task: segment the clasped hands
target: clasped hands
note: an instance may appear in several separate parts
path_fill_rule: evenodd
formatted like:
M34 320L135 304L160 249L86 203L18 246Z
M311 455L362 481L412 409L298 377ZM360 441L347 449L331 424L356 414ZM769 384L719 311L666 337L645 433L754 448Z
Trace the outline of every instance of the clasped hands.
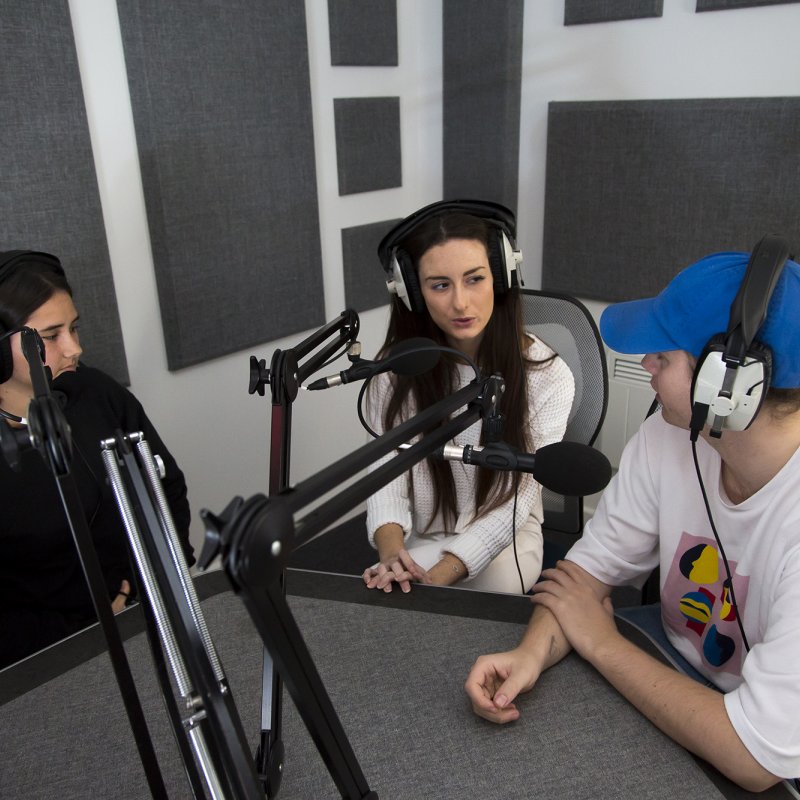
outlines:
M383 559L375 565L366 569L362 576L367 588L382 590L387 593L392 591L392 586L395 582L405 594L411 591L411 582L431 584L432 582L427 571L416 562L405 548L401 548L396 554Z

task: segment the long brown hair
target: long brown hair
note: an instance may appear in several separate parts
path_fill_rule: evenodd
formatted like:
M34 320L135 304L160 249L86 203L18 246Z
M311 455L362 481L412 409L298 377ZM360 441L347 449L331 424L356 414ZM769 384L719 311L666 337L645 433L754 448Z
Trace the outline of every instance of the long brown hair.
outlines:
M527 371L550 362L552 357L536 363L523 354L529 342L522 323L519 289L515 288L495 294L493 312L480 343L476 360L482 375L501 374L507 387L499 402L499 409L505 418L503 441L522 450L532 450L532 443L528 434L529 414L527 391ZM454 355L443 353L436 367L420 375L392 377L394 391L384 409L383 426L387 431L415 410L421 411L454 391L458 384L457 364L464 363ZM493 238L489 223L469 214L450 212L428 218L400 244L418 270L420 257L431 248L453 239L477 240L483 244L490 258ZM426 307L422 313L413 312L395 295L392 300L387 335L380 352L384 356L398 342L414 337L427 337L444 346L448 346L445 335L433 321ZM514 488L511 473L478 468L478 476L475 502L476 518L485 515L511 498ZM440 510L447 525L453 525L458 515L452 467L441 459L427 458L434 489L434 507L428 527Z

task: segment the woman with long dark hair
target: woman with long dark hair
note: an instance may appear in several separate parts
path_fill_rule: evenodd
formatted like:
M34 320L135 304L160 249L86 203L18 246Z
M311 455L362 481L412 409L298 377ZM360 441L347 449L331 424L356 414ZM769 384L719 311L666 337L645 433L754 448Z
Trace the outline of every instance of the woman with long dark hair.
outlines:
M514 214L502 206L478 201L447 201L423 208L397 225L380 244L379 253L393 292L390 321L382 355L399 342L414 337L427 337L474 360L483 375L499 373L507 386L498 406L505 418L502 440L528 453L563 438L574 394L574 381L570 370L551 348L522 327L518 284L521 256L515 248ZM368 502L368 536L379 555L379 562L363 572L366 586L390 591L395 582L406 592L414 581L447 585L463 581L471 588L507 592L527 591L540 575L542 556L542 516L541 487L528 475L500 472L429 458L376 493ZM413 376L379 375L368 394L370 423L377 432L388 430L471 381L475 371L460 356L444 352L435 369ZM457 446L482 444L482 422L477 423L452 440Z
M159 455L165 466L164 491L189 562L194 562L188 536L190 516L184 476L134 396L104 373L82 364L77 312L64 270L56 257L46 253L22 250L0 253L0 338L0 360L0 425L24 427L33 391L29 366L21 348L20 333L11 333L23 325L37 330L45 346L45 363L52 375L52 394L60 399L72 440L72 473L107 584L109 602L116 612L122 609L134 590L124 528L102 463L100 441L114 435L115 430L143 432L154 454ZM29 449L20 455L19 471L14 470L0 457L0 654L0 668L88 625L95 620L94 609L53 475L37 452Z

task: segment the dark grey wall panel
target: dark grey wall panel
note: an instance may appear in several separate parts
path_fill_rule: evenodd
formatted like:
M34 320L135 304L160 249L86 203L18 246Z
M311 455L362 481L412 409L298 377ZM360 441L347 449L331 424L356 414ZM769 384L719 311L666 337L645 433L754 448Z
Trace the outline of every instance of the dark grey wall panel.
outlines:
M3 63L0 72L0 174L3 180L0 195L0 250L23 248L44 250L59 255L75 293L75 301L82 318L81 334L85 362L105 370L126 384L128 376L77 60L67 2L0 0L0 39Z
M800 192L796 189L800 167L800 97L775 98L551 103L549 110L542 287L611 302L655 294L681 268L708 253L721 250L748 249L766 232L782 233L800 247Z
M518 195L520 108L522 48L523 0L443 0L443 197L448 198L474 198L499 202L516 211Z
M169 367L174 370L319 325L324 318L319 227L304 5L288 0L229 0L225 3L191 0L118 0Z
M402 186L402 172L400 126L400 105L398 97L371 97L367 98L334 98L335 127L339 194L344 195Z
M386 287L384 271L377 254L377 246L385 235L392 227L400 222L400 218L347 228L341 231L346 305L360 312L388 304L390 297Z
M328 5L331 64L335 66L398 66L397 16L396 0L328 0Z
M663 0L565 0L564 24L568 25L625 20L638 18L661 17L663 12Z
M696 11L698 12L762 6L772 5L787 4L800 2L800 0L697 0Z

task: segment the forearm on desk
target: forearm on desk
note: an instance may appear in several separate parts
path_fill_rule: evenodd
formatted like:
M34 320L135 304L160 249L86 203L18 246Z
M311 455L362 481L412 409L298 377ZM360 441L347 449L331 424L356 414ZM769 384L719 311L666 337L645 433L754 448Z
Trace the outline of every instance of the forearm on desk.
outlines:
M523 652L539 666L539 674L554 665L566 656L572 649L559 624L554 615L546 608L542 606L535 606L530 620L517 649Z
M780 780L760 765L743 744L729 720L724 704L724 696L715 690L701 684L655 659L619 634L612 640L599 647L587 659L622 695L656 726L676 742L713 765L726 776L749 791L762 791Z
M440 560L427 571L428 576L433 584L440 585L452 585L462 580L467 577L467 570L465 564L456 556L448 552L443 552Z

